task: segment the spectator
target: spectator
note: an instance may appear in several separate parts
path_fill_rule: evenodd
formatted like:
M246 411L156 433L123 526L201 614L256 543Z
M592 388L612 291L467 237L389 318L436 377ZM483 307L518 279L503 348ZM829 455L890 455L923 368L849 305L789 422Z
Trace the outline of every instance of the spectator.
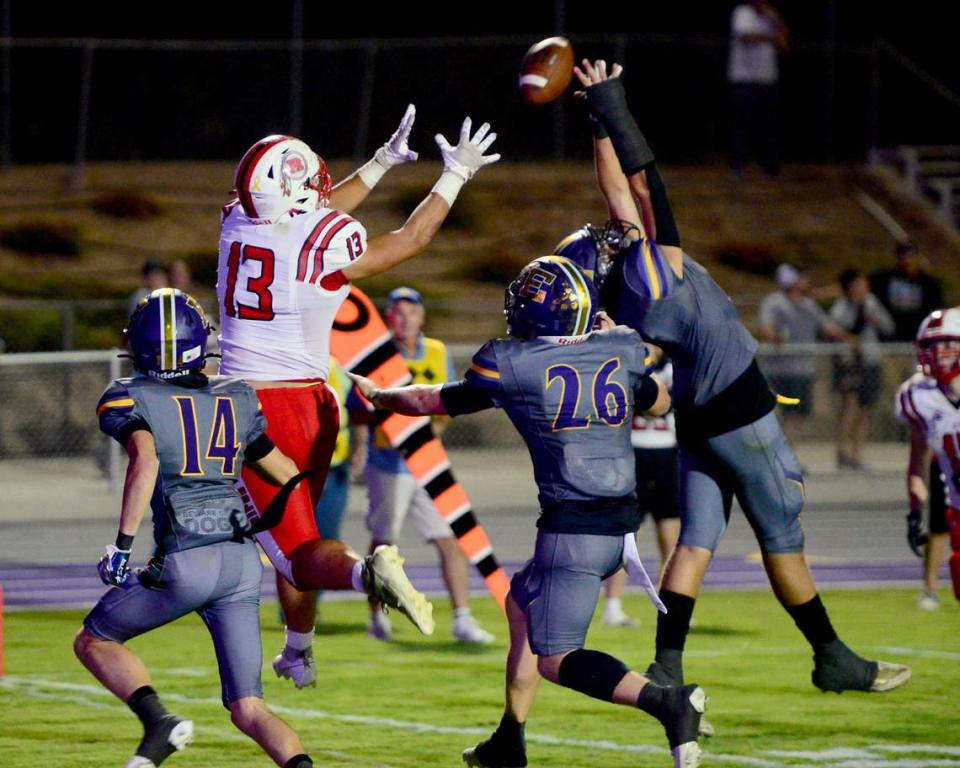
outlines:
M727 76L732 96L732 124L729 163L732 170L739 175L752 141L758 142L760 160L768 176L775 177L779 170L778 129L778 54L786 51L789 44L789 31L777 9L768 0L751 0L735 7L731 16L730 41Z
M141 300L154 290L169 286L169 272L166 266L157 260L146 260L141 269L141 287L131 294L128 301L128 314L132 314Z
M829 316L840 327L858 338L860 343L845 355L834 358L834 384L840 395L840 408L837 421L837 468L862 469L862 446L869 432L871 412L882 386L882 371L877 343L894 333L894 320L888 311L870 291L867 279L859 270L851 268L841 272L838 278L842 293L830 309Z
M892 269L875 273L870 278L870 290L894 317L895 329L892 340L913 342L921 322L930 312L943 306L942 291L939 281L924 270L916 244L911 241L896 243L895 249L896 263Z
M366 471L369 503L366 523L371 535L370 552L380 545L396 542L405 518L409 515L424 538L436 547L441 563L441 569L454 612L453 637L460 642L488 644L496 638L482 628L472 615L469 600L469 565L449 524L441 517L428 493L410 473L403 456L392 447L378 428L372 426ZM441 341L423 336L425 312L421 295L413 288L399 287L389 292L385 316L397 349L404 359L415 384L439 384L456 379L449 353ZM388 641L393 639L391 625L387 616L373 605L368 631L373 638ZM436 417L432 426L438 436L449 422L449 417Z
M784 262L776 270L776 282L779 290L766 296L760 306L758 321L761 338L778 346L785 343L792 344L812 343L821 338L847 342L854 347L858 339L838 326L809 295L809 281L805 273ZM778 354L766 359L763 367L775 392L790 397L798 398L800 402L783 411L784 432L791 441L795 436L798 422L811 412L815 361L811 354Z
M192 285L192 274L188 263L182 259L177 259L170 264L169 271L169 276L170 286L188 293Z

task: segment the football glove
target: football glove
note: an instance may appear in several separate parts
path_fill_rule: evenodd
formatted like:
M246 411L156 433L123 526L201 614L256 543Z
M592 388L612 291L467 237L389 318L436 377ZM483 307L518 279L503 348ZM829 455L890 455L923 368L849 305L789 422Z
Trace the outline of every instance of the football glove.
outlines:
M113 544L107 544L106 552L101 558L98 564L98 573L103 583L109 586L119 586L125 583L130 574L128 562L132 551L119 549Z
M928 542L929 535L924 526L922 516L916 512L911 512L906 516L907 524L907 540L911 550L918 557L923 557L923 546Z
M483 155L496 139L497 133L490 133L490 123L483 123L477 130L475 134L471 137L472 122L470 117L466 117L462 124L459 141L455 147L450 145L442 134L436 134L435 140L441 152L446 170L451 171L465 181L469 180L483 166L497 162L502 157L499 153Z
M416 115L415 105L409 104L398 128L386 143L378 149L375 155L376 161L387 168L418 160L418 153L409 149L408 140Z

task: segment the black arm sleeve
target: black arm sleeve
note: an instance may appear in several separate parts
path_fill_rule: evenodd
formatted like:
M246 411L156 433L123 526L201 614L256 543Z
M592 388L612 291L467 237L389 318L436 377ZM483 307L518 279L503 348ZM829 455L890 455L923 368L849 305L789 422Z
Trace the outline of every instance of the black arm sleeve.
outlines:
M648 375L644 375L640 380L637 387L634 391L635 412L640 413L646 411L655 404L659 393L659 388L657 380Z
M146 421L142 419L135 419L127 422L122 426L117 434L117 439L120 444L125 446L129 438L134 432L142 430L153 433Z
M487 409L496 407L496 405L488 392L464 380L444 384L440 391L440 396L445 410L450 416L454 416L472 413Z
M248 444L244 453L244 460L250 462L254 462L258 461L266 456L274 449L275 445L265 432Z
M652 161L644 168L657 230L656 242L661 245L680 247L680 238L678 229L667 194L665 185L655 163Z

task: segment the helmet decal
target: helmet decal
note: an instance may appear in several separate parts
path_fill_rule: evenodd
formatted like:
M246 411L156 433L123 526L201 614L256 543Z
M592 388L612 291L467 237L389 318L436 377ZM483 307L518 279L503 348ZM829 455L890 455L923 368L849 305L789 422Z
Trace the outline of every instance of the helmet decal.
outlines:
M508 286L505 292L504 311L509 335L522 339L547 336L566 337L585 335L591 330L598 303L596 288L576 263L562 256L545 256L530 262Z
M303 212L326 208L332 188L332 182L325 162L304 142L294 137L282 135L272 135L260 140L247 151L237 167L235 182L239 202L248 217L256 219L273 219L292 211Z

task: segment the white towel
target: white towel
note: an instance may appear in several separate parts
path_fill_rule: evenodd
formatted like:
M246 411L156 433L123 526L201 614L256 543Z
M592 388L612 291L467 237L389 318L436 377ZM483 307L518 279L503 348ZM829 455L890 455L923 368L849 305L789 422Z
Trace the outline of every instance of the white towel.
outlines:
M629 571L639 573L643 589L659 612L667 613L667 609L657 594L657 590L644 567L639 555L636 543L635 533L629 533L624 535L623 561Z

